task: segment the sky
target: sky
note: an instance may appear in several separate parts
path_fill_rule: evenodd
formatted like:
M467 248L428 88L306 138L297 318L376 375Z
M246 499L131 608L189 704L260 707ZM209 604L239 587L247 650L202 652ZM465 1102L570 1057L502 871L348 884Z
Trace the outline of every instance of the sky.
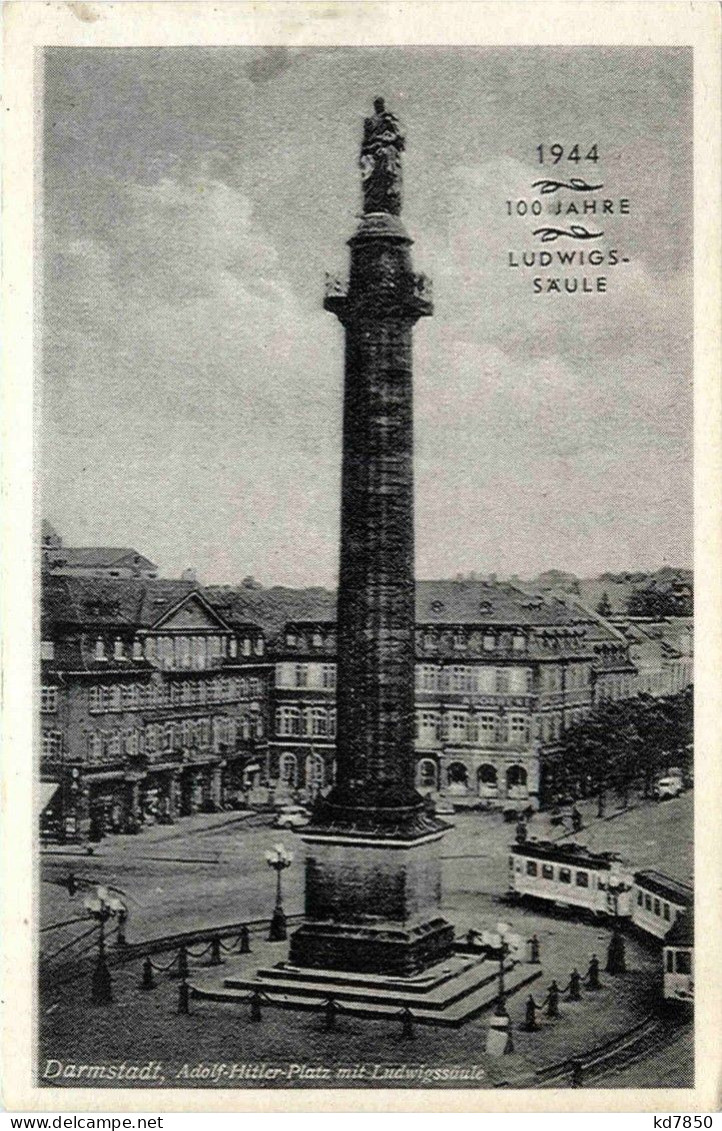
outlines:
M43 136L42 290L43 360L39 394L41 508L69 545L134 546L171 578L192 565L203 582L235 584L250 573L265 584L334 585L337 571L343 360L343 328L322 307L324 272L344 274L361 204L358 155L363 119L378 94L405 124L403 220L414 239L414 266L433 278L435 313L414 330L416 569L420 577L446 577L462 572L532 575L553 567L590 577L602 571L691 565L692 409L691 53L685 48L239 48L47 49L45 58ZM599 239L542 241L532 233L542 220L507 214L507 200L533 199L532 182L544 176L603 183L603 192L546 194L543 205L589 198L628 199L629 214L575 218ZM509 253L583 250L616 250L629 261L613 268L510 268ZM606 293L534 294L532 277L607 277ZM539 165L538 145L597 146L599 161Z

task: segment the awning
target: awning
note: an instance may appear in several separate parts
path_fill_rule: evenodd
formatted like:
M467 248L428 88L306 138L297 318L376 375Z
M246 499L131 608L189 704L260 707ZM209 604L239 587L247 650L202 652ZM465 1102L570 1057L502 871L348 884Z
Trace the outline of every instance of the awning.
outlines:
M42 813L50 802L59 788L59 783L51 782L42 782L39 784L38 803L38 812Z

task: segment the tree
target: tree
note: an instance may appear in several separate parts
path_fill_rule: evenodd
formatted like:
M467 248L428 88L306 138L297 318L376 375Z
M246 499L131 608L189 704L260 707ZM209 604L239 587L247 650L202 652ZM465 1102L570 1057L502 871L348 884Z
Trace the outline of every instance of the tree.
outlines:
M609 617L612 613L612 608L609 600L608 593L604 591L600 600L597 605L596 610L599 615L605 617Z

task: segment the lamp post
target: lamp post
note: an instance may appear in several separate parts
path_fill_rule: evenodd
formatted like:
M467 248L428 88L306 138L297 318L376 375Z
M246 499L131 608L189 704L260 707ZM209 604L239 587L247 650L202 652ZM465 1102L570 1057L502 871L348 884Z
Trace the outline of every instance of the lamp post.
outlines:
M498 1017L506 1015L505 1000L505 982L504 963L509 954L513 952L518 953L522 945L522 939L513 932L510 925L500 921L496 926L496 935L494 942L499 959L498 993L495 1013Z
M269 941L284 941L287 937L286 920L282 904L282 891L281 876L283 871L290 866L293 860L293 854L288 852L281 843L274 845L273 851L267 851L265 854L268 865L276 872L276 903L269 931Z
M127 909L121 900L110 894L105 886L99 884L95 894L85 898L84 905L90 916L99 923L98 956L92 980L92 1000L94 1004L108 1004L112 1002L112 981L105 957L105 923L114 915L127 916Z

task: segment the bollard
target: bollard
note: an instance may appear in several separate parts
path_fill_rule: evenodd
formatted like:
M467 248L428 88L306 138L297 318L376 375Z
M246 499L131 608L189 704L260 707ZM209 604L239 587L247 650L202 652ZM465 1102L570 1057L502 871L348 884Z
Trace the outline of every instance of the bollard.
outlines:
M407 1040L414 1039L414 1018L412 1012L408 1006L403 1008L401 1013L402 1023L402 1039Z
M154 984L153 971L151 959L148 956L143 963L141 987L144 990L150 990L154 988Z
M126 925L128 914L127 910L125 909L118 912L117 946L122 947L127 946L126 931Z
M338 1005L333 998L329 998L324 1007L325 1015L325 1029L329 1031L335 1029L337 1016L339 1009Z
M261 1009L261 993L257 990L252 993L250 1000L251 1007L250 1018L252 1022L260 1022L262 1018Z
M188 983L185 979L182 979L179 984L178 1014L189 1014L189 987Z
M211 940L211 948L210 965L219 965L222 963L221 950L221 942L219 936L214 936Z
M626 973L625 945L623 936L616 927L613 931L609 944L607 954L606 971L613 975Z
M530 964L539 964L540 960L540 946L538 937L534 934L529 941L530 951Z
M525 1031L530 1032L535 1032L538 1028L536 1020L536 1007L533 996L531 995L527 998L525 1018Z
M588 975L588 989L591 991L597 991L602 988L599 979L599 961L595 953L590 961Z
M251 952L249 931L247 926L243 925L239 933L239 938L240 942L239 949L239 953L246 954Z
M185 945L181 945L178 954L178 972L177 976L182 980L187 979L189 970L188 967L188 955Z
M559 987L554 979L549 987L548 996L547 1016L550 1018L559 1018Z
M581 1000L581 977L577 969L575 968L570 976L569 987L569 1001L577 1001Z
M510 1017L501 999L497 1004L488 1026L486 1044L486 1053L491 1056L496 1057L509 1054L514 1051Z
M583 1087L584 1068L582 1061L578 1059L574 1059L571 1064L571 1088L579 1088Z

